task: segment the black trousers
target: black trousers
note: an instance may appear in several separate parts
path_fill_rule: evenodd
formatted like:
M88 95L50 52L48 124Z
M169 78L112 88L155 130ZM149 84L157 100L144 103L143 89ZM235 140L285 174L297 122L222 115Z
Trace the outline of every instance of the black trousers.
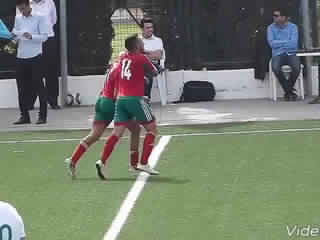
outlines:
M144 84L144 95L148 97L150 100L151 98L151 93L153 85L154 78L150 73L146 72L145 71ZM153 61L153 65L159 70L160 68L161 70L160 63L154 63Z
M300 62L300 58L294 55L291 55L283 54L281 55L272 57L272 69L279 81L279 82L283 89L286 94L289 94L293 92L294 86L298 77L300 73L300 66L301 66ZM284 74L281 70L282 65L288 65L291 67L292 71L288 80L285 78Z
M43 54L45 66L44 71L44 77L45 79L48 96L48 101L51 106L54 106L58 104L59 88L58 69L59 69L58 65L59 61L59 54L58 43L56 37L49 37L47 41L44 44Z
M45 84L47 91L47 98L48 102L51 106L55 106L58 105L59 87L59 82L58 73L59 69L58 64L59 62L58 57L59 59L59 54L58 43L56 37L50 37L43 45L43 78L45 78ZM37 96L35 92L32 95L31 107L33 106Z
M153 85L153 77L151 76L145 76L144 89L144 95L147 96L150 100L151 98L151 92Z
M39 117L43 119L47 119L47 96L42 77L43 76L42 71L42 55L37 56L32 58L25 59L21 59L17 58L17 74L16 79L18 92L19 108L22 116L29 118L29 108L33 100L31 96L35 93L39 98L40 106Z

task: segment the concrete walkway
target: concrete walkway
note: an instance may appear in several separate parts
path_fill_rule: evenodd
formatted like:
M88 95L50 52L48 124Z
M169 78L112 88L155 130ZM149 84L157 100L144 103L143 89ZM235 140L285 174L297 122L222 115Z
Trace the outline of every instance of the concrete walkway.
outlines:
M275 102L267 99L255 100L224 100L209 102L186 103L172 104L162 107L158 104L153 104L153 110L157 118L159 124L164 125L187 124L217 123L228 122L255 121L290 120L320 119L320 104L311 105L307 103L312 99L310 98L304 101L290 102L279 101ZM0 131L44 130L73 129L90 129L94 111L94 106L81 106L79 107L72 107L59 110L49 110L48 115L48 124L38 126L33 123L37 120L38 110L31 111L32 124L16 126L12 124L18 118L19 114L18 109L0 109Z

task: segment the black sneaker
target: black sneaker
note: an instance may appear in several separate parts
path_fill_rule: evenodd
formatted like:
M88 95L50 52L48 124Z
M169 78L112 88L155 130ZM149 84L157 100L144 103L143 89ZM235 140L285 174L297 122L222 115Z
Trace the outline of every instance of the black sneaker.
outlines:
M297 101L298 96L296 95L298 94L292 93L289 95L289 100L292 101Z
M30 118L21 116L17 121L12 124L16 125L29 124L31 123Z
M51 105L51 108L54 110L58 110L62 108L58 105Z
M284 96L284 100L286 101L290 101L290 94L288 93L287 92Z
M46 119L42 118L39 118L36 123L38 125L42 124L46 124L47 123Z

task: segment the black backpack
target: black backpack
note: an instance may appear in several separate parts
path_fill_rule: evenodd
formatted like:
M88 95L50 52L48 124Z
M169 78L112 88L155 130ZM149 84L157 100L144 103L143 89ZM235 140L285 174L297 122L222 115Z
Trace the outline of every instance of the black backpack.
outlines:
M189 81L184 84L183 89L182 96L181 94L180 102L188 102L207 101L213 101L215 97L216 93L214 86L211 82L205 81Z

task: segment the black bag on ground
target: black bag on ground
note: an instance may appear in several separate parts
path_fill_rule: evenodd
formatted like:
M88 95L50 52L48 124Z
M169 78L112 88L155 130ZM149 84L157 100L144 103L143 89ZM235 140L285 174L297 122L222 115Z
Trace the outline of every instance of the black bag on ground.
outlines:
M215 97L216 93L214 86L211 82L205 81L189 81L185 83L183 87L183 91L181 97L180 102L188 102L207 101L213 101Z

